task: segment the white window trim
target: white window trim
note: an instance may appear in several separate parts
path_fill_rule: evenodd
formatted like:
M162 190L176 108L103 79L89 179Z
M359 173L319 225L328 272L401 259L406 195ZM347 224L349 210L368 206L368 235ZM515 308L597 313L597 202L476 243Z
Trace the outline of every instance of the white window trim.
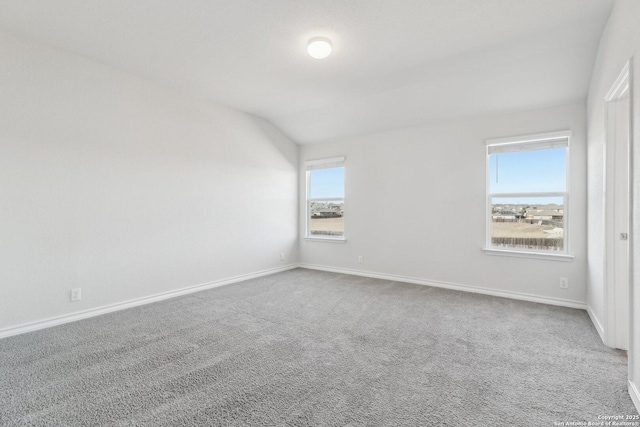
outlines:
M486 168L485 172L486 178L486 199L485 246L482 250L488 255L506 256L515 257L541 259L559 261L571 261L575 258L570 253L570 208L570 146L571 130L552 132L492 139L485 140ZM517 197L563 197L564 203L564 230L563 235L564 243L562 252L512 248L502 248L491 246L492 206L491 200L496 197L512 198ZM566 140L566 192L548 192L496 193L490 193L490 147L497 147L504 146L506 152L520 151L514 148L519 145L528 146L538 145L544 148L548 144L551 149L555 140Z
M509 249L484 248L485 255L514 257L521 258L530 258L548 260L569 262L573 260L575 256L563 253L543 252L533 252L525 250Z
M324 236L320 235L314 236L309 233L310 221L310 204L314 201L342 201L343 205L346 205L346 196L341 198L310 198L310 171L314 170L344 167L346 158L344 156L338 157L305 161L306 175L305 173L306 185L305 221L305 234L303 239L309 241L314 241L334 243L346 243L346 226L343 236Z
M302 239L309 241L314 241L330 243L346 243L347 239L343 237L324 237L306 236Z

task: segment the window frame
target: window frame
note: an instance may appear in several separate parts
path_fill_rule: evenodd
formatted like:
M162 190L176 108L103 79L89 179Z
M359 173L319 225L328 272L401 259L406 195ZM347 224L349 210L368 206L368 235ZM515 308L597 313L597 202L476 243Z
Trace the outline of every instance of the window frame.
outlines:
M346 221L342 236L314 235L310 234L311 210L311 203L315 201L341 201L343 205L343 210L346 205L346 174L345 172L344 197L329 197L311 198L311 171L324 169L345 168L346 173L345 161L346 157L342 156L340 157L329 158L305 161L305 174L306 186L305 209L305 240L341 243L346 242Z
M551 132L503 138L489 139L485 141L486 168L485 173L486 185L485 212L486 216L485 227L485 243L484 252L488 255L496 255L554 260L559 261L570 261L574 258L570 253L570 158L571 130ZM493 246L491 237L492 225L492 198L515 198L517 197L562 197L564 206L563 251L550 251L530 249L504 248ZM531 192L509 193L491 193L490 170L490 147L511 145L515 146L528 144L533 145L537 143L543 144L555 140L566 140L566 165L565 169L566 179L565 192ZM525 149L521 151L534 151Z

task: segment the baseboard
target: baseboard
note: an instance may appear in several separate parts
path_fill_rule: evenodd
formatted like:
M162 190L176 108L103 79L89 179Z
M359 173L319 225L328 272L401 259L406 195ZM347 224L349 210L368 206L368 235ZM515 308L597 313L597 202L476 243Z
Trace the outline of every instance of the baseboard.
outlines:
M539 296L530 294L498 290L487 288L430 280L372 272L348 269L301 263L298 267L302 268L325 271L367 277L415 284L435 287L488 295L559 306L587 310L587 304L579 301Z
M593 311L589 305L587 305L587 312L591 320L601 339L604 344L605 342L604 329L602 324Z
M640 393L638 389L633 382L629 380L628 383L628 387L629 393L638 413L640 414Z
M298 267L297 263L285 266L269 269L210 282L153 295L95 308L59 316L49 318L16 326L0 329L0 339L7 337L21 334L55 326L104 314L160 301L205 290L235 283L293 269Z
M117 311L164 300L242 281L290 270L298 267L302 268L375 278L449 289L495 296L540 303L567 307L587 310L598 332L602 338L602 327L585 303L577 301L545 297L521 293L436 281L372 272L308 264L291 264L285 266L237 276L140 298L41 320L7 328L0 329L0 339L7 337L38 330Z

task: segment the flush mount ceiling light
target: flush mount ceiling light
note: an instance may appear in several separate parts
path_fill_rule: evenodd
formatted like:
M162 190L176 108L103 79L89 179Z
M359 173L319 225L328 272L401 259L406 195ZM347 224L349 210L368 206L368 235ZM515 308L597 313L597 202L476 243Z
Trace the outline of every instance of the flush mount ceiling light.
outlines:
M332 47L331 42L329 39L322 37L315 37L310 39L308 45L307 50L310 56L316 59L323 59L327 57L332 53Z

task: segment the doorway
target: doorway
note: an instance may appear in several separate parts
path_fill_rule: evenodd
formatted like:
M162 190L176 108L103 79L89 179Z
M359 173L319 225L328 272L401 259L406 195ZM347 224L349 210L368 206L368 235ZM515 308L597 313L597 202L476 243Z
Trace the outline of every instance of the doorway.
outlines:
M606 97L606 136L605 151L606 167L605 182L606 254L605 258L606 284L606 305L607 313L606 344L615 348L627 350L629 345L630 293L630 239L631 219L630 210L631 206L630 177L630 107L629 84L629 65L627 64Z

